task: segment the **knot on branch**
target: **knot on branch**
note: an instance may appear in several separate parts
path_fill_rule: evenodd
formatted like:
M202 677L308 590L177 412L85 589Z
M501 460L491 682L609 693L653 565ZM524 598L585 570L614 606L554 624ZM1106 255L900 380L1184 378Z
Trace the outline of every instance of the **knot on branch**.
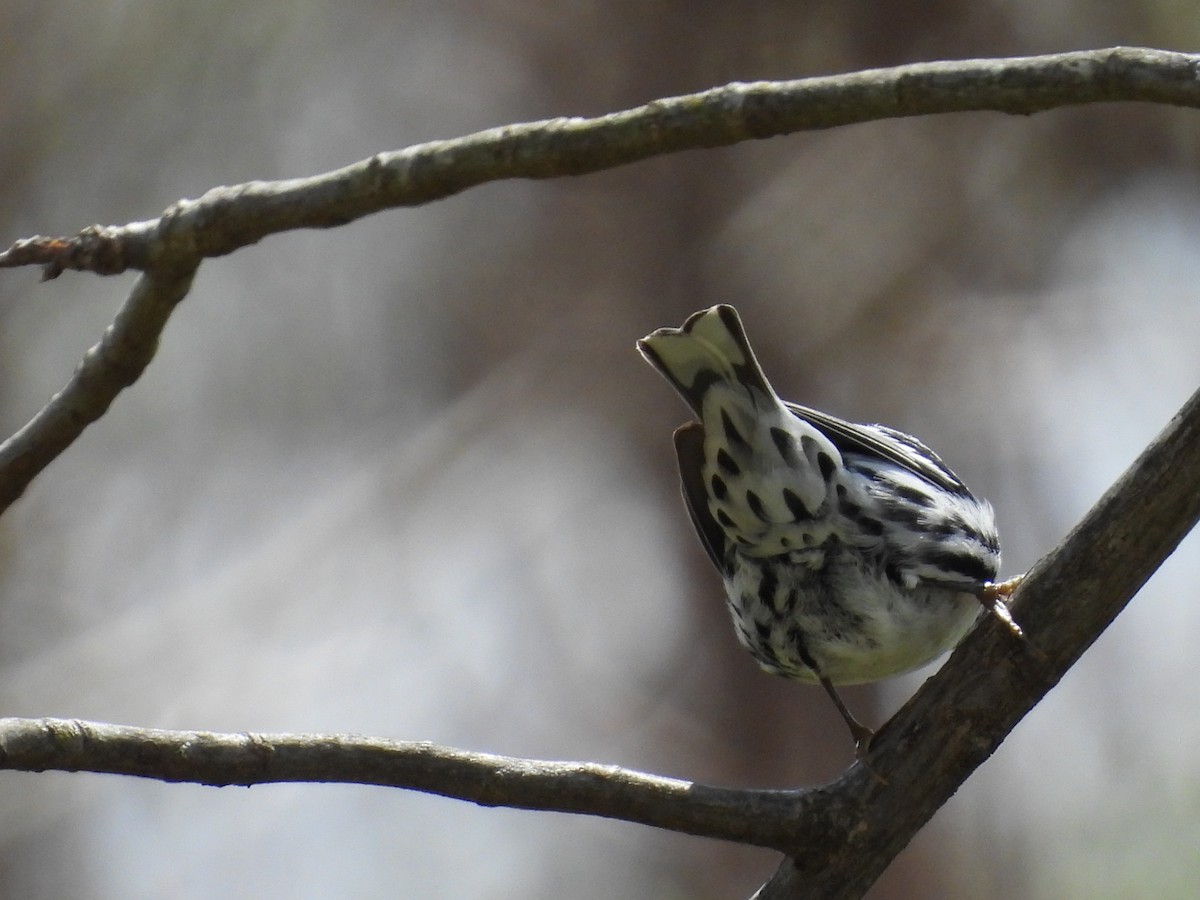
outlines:
M89 271L104 275L118 274L138 265L135 258L142 254L132 252L129 228L93 225L85 228L72 238L36 236L15 242L8 250L0 254L0 267L9 268L30 265L42 265L42 281L55 280L64 270Z

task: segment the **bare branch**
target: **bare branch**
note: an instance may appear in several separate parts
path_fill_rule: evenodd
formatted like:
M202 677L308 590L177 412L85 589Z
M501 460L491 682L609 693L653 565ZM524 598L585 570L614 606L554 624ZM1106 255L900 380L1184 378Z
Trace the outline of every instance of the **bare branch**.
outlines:
M136 728L75 720L0 718L0 769L80 771L119 774L219 786L293 782L331 782L379 785L411 789L493 806L587 814L625 820L691 834L778 848L789 847L793 816L801 815L818 791L750 791L711 787L595 763L537 761L464 751L424 742L405 742L349 735L319 734L223 734Z
M562 118L495 128L456 139L435 141L376 156L315 177L214 188L197 200L180 201L159 219L118 227L92 226L74 238L28 238L0 254L0 267L43 265L48 278L66 269L84 269L103 274L150 267L163 255L210 257L227 254L273 234L295 229L336 227L385 209L429 203L487 182L508 179L543 179L601 171L659 155L875 120L953 112L987 110L1025 115L1061 106L1117 101L1137 101L1200 107L1200 56L1148 49L1114 48L1033 57L925 63L784 82L735 83L695 94L657 100L640 107L595 118Z
M195 270L187 265L153 270L139 277L124 304L97 344L88 350L68 382L26 425L0 445L0 514L19 498L34 478L75 440L85 428L103 415L120 392L137 380L156 353L159 337L171 313L189 290Z

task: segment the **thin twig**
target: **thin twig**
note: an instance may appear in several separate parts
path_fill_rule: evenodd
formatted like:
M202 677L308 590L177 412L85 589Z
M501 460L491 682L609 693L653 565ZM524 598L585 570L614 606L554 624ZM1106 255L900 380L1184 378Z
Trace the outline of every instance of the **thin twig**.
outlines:
M596 763L539 761L465 751L424 742L408 742L341 734L237 734L149 729L72 720L4 718L0 720L0 769L79 771L118 774L218 786L297 782L330 782L381 785L416 790L493 806L587 814L625 820L681 832L780 849L790 845L793 818L800 815L819 791L739 790L707 786Z
M120 392L137 380L155 354L159 337L170 315L189 290L195 270L186 266L160 269L141 275L121 308L96 345L88 350L68 382L26 425L0 445L0 514L18 499L36 476L71 444L85 428L103 415Z

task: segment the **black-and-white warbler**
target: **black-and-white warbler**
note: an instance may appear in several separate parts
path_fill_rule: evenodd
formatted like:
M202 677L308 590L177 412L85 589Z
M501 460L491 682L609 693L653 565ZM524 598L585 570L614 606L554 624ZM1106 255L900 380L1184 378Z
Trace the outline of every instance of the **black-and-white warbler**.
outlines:
M846 721L861 755L873 733L848 711L833 685L870 682L916 669L954 646L975 622L983 603L1020 636L1004 602L1019 580L995 585L1001 554L991 505L977 498L934 452L912 436L882 426L856 424L780 399L762 373L734 307L723 304L691 315L681 328L661 328L637 343L642 354L674 385L699 419L677 428L674 437L686 506L705 549L722 576L738 637L765 671L823 686Z

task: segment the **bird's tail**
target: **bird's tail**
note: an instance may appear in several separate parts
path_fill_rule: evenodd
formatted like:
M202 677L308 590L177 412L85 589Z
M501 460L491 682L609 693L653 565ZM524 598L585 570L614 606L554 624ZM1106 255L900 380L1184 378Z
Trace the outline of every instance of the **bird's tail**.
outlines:
M708 389L715 383L724 382L741 386L774 398L774 392L764 375L746 337L740 318L734 307L722 304L693 314L678 328L660 328L636 343L641 354L672 383L697 415L702 415L703 400Z

